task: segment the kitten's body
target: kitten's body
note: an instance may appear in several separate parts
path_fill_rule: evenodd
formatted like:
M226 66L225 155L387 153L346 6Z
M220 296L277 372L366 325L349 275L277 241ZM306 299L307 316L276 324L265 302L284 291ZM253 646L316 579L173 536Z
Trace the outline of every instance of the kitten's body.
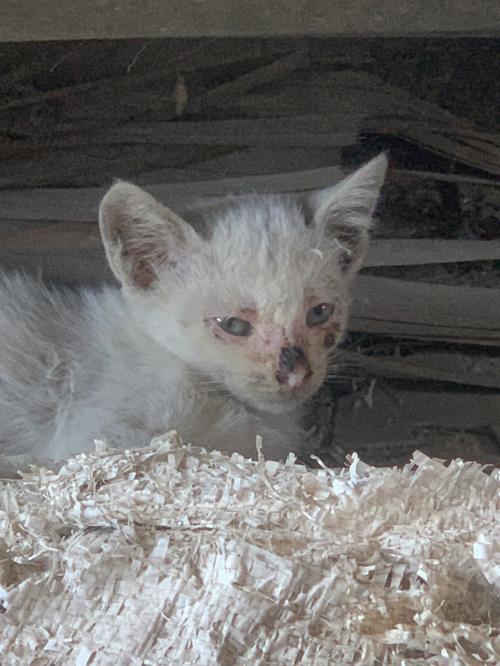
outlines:
M105 287L101 290L50 290L35 280L20 276L3 276L0 282L0 453L32 452L55 459L93 449L93 439L105 439L113 446L128 448L146 444L154 436L176 427L184 438L202 446L255 457L255 435L263 435L265 456L284 459L290 450L298 451L305 440L300 427L301 405L323 383L328 352L339 340L345 327L350 285L364 250L366 232L385 169L385 160L379 158L349 179L345 188L314 200L313 223L306 229L301 206L280 197L256 197L228 203L225 209L211 210L207 237L199 236L188 224L140 190L124 183L114 186L101 206L101 230L110 264L124 288ZM325 322L305 324L311 306L324 302L335 304L334 314ZM251 334L233 334L224 329L225 321L237 316L251 321ZM342 214L337 235L324 232L332 212ZM339 242L352 245L347 269L340 264L345 246ZM364 205L363 215L355 208Z
M262 415L249 409L151 339L136 322L121 291L112 287L96 290L50 290L40 282L24 276L3 276L0 285L1 338L0 353L2 372L0 379L0 451L7 454L34 451L41 456L57 458L92 449L94 438L104 438L116 446L126 448L147 444L152 436L163 433L175 426L185 437L199 445L228 452L236 450L248 456L255 456L255 434L262 434L277 457L285 456L291 445L300 445L297 418L290 419L290 415Z

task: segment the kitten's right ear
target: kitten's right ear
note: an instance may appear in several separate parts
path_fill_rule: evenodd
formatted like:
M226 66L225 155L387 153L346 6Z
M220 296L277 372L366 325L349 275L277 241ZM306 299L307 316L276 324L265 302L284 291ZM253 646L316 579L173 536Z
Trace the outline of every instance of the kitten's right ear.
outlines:
M387 156L382 153L332 187L314 193L309 197L308 205L313 215L312 224L324 230L325 234L336 239L340 250L342 250L341 260L345 273L352 276L356 273L360 266L368 245L368 239L372 216L387 169Z
M116 277L124 286L137 290L146 290L152 288L163 268L172 267L199 247L200 239L193 228L172 211L161 204L141 188L125 182L120 181L111 187L102 200L99 211L99 224L108 262Z

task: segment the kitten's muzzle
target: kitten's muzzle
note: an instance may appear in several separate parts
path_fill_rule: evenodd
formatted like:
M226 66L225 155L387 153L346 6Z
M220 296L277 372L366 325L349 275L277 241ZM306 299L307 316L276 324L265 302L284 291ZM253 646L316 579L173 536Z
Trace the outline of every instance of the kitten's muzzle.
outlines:
M296 347L281 347L276 378L279 383L290 388L298 388L312 373L308 360L302 348Z

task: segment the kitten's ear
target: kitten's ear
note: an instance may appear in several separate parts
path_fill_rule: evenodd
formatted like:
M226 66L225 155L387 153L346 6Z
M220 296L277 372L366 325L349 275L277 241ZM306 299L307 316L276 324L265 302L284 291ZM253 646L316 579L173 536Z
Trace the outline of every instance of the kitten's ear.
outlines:
M99 225L108 261L115 275L122 284L132 289L147 290L153 286L161 270L174 265L198 248L201 240L192 227L142 189L126 182L116 182L105 195L99 208Z
M369 230L371 225L371 220L384 179L388 164L386 155L382 153L334 186L314 193L310 198L308 204L313 214L313 224L320 227L324 228L325 233L337 240L342 254L341 259L345 272L353 274L358 270L368 247Z

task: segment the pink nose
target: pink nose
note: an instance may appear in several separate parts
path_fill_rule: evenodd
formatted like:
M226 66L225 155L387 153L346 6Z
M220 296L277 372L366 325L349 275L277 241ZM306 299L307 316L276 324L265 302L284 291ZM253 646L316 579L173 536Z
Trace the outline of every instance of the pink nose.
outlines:
M302 348L298 347L281 347L276 377L278 382L283 385L292 388L296 388L302 385L307 378L312 374L308 361Z

